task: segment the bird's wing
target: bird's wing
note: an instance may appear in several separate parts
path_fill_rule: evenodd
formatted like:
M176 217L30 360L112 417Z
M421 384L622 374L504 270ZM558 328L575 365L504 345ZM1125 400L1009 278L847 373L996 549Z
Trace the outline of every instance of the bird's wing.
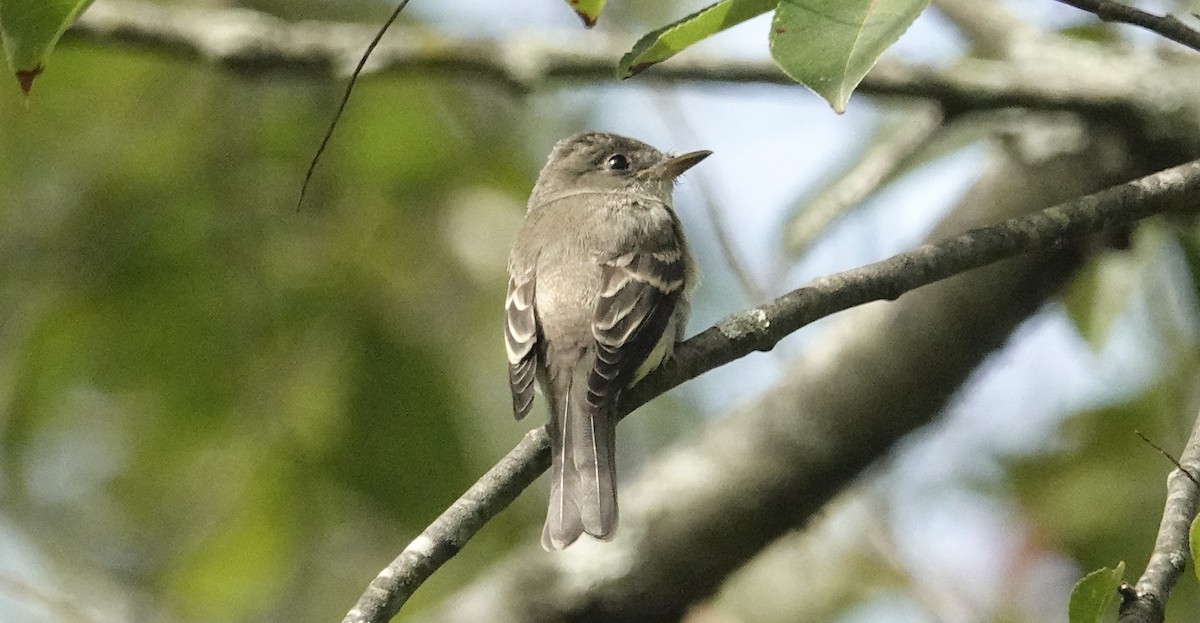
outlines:
M588 383L588 402L597 407L604 405L631 381L635 372L658 343L683 292L685 283L685 260L682 250L676 247L665 247L652 251L637 251L623 254L602 265L601 287L591 328L596 342L596 358Z
M509 369L509 379L515 418L520 420L529 413L534 397L534 381L537 365L537 352L536 345L538 333L537 320L534 307L535 281L533 272L510 276L505 304L505 338Z
M571 408L564 424L564 446L570 449L570 460L578 477L578 489L573 489L583 530L599 539L611 538L618 522L615 463L615 437L616 415L612 408L619 393L633 378L636 371L662 338L684 288L684 255L674 247L653 250L629 252L604 263L601 268L601 286L591 326L595 344L590 369L582 368L571 392Z

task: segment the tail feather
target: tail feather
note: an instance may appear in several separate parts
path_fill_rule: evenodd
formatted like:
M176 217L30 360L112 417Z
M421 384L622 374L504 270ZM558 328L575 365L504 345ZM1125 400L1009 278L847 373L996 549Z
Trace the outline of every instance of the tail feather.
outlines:
M588 400L587 378L591 366L576 366L551 393L552 415L548 429L552 446L551 486L549 510L542 536L542 545L546 550L561 549L571 544L584 532L601 539L611 538L618 524L615 461L615 420L608 409L599 408Z
M584 530L579 508L577 478L574 466L572 438L573 430L569 422L571 395L566 392L560 408L557 400L550 399L552 412L548 428L551 444L552 458L549 507L541 539L543 548L549 550L562 549L574 542Z
M584 531L597 538L606 540L612 537L618 522L615 463L615 422L608 409L589 408L587 413L576 413L570 423L576 430L572 432L573 459L580 483L580 513Z

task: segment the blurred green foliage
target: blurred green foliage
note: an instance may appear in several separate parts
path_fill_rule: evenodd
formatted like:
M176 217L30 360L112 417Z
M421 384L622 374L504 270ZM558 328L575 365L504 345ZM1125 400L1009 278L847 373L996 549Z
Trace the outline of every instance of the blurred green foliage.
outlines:
M1061 445L1052 451L1012 459L1008 466L1008 478L1017 501L1033 530L1032 543L1039 549L1063 552L1088 572L1126 562L1125 580L1134 584L1150 558L1166 497L1166 478L1175 465L1139 436L1138 431L1177 458L1195 419L1195 380L1200 371L1194 348L1181 348L1165 356L1172 357L1167 373L1148 390L1123 402L1077 414L1063 425ZM1185 574L1171 595L1167 621L1196 621L1194 613L1200 612L1200 586Z
M300 213L294 207L302 177L343 85L294 77L238 75L192 63L65 45L27 107L15 94L0 99L0 189L0 508L64 572L117 580L124 594L147 596L137 620L238 621L337 621L373 575L527 429L509 417L498 318L504 284L504 255L541 157L520 140L523 117L504 92L429 78L365 81L357 91ZM504 549L536 537L541 511L536 493L490 524L466 552L417 595L413 607L438 598ZM462 241L474 225L490 239Z

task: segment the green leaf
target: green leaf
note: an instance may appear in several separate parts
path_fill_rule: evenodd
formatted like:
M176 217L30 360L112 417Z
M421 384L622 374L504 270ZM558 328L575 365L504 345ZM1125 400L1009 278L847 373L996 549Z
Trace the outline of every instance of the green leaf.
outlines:
M929 0L781 0L774 17L770 38L770 47L774 59L787 75L827 100L836 112L842 113L852 91L875 64L885 49L897 40L927 5Z
M1115 321L1127 308L1136 288L1146 280L1148 270L1157 262L1161 262L1163 246L1170 239L1167 229L1155 223L1147 223L1135 232L1129 249L1103 253L1087 263L1070 282L1061 297L1066 312L1081 336L1095 352L1099 352L1104 346ZM1186 254L1188 245L1182 244Z
M1189 533L1189 547L1191 555L1193 571L1196 576L1198 581L1200 581L1200 566L1195 562L1200 559L1200 515L1192 521Z
M686 48L707 37L764 13L776 7L780 0L723 0L668 25L651 32L641 38L621 59L618 65L618 78L625 79L637 74L654 65L667 59Z
M1111 24L1103 22L1094 22L1075 25L1060 29L1058 33L1065 37L1076 40L1094 43L1115 44L1121 40L1117 31Z
M0 0L0 35L10 68L23 91L28 94L34 80L43 70L49 55L63 33L92 0Z
M1069 623L1099 623L1117 620L1119 600L1118 590L1123 580L1125 562L1120 562L1115 569L1104 568L1090 573L1078 582L1071 592L1069 603Z
M594 26L607 0L565 0L583 21L586 27L590 28Z

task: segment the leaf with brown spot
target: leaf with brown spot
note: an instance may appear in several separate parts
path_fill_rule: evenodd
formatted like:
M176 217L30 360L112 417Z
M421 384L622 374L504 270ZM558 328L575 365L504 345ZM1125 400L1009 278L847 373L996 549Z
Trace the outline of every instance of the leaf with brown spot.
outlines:
M575 12L582 20L585 26L589 28L594 26L607 0L567 0L567 2Z
M839 115L844 110L851 93L885 50L899 38L928 4L928 0L782 0L775 12L770 39L770 49L775 62L791 77L825 99Z
M63 33L92 0L3 0L0 4L0 37L10 68L22 91L27 95L32 87L33 80L44 70L48 57Z

